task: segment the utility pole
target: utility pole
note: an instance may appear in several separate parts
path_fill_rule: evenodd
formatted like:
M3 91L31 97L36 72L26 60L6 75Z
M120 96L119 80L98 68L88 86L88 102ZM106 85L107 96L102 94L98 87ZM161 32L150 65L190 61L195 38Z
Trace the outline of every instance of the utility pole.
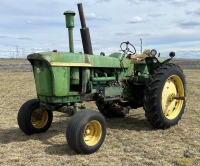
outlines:
M140 44L141 50L141 54L142 52L142 48L143 42L142 44L142 39L140 37L140 42L141 46Z

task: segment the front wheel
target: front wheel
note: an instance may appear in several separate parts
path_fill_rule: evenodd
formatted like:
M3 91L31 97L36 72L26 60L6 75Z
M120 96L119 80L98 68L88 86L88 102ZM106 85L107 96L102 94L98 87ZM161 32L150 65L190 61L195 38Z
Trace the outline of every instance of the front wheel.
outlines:
M53 115L52 111L48 110L40 111L40 103L38 99L33 99L24 103L21 107L18 113L18 117L17 118L19 127L25 134L30 135L34 133L42 133L48 130L51 125L53 117Z
M150 76L147 82L146 87L144 93L144 105L145 115L150 123L156 128L163 129L168 128L173 125L177 124L181 117L184 112L186 102L185 97L186 99L186 83L184 74L180 67L174 64L169 63L163 65L157 69L155 70L154 74Z
M105 138L106 132L106 123L104 117L99 112L87 109L83 109L83 110L78 111L71 119L67 127L66 135L67 141L69 146L78 153L87 154L93 153L94 152L98 150L103 143Z

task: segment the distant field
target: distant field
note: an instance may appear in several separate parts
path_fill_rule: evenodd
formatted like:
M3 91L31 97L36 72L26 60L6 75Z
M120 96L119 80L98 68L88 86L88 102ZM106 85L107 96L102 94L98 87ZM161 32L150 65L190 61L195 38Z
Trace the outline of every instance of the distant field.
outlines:
M26 59L0 59L0 71L5 71L3 70L8 71L31 71L32 69L30 64L28 60Z
M181 68L186 69L200 69L200 59L174 59L173 58L172 63L174 63L180 66Z
M196 165L200 165L200 109L200 104L199 100L200 92L200 70L184 70L187 82L187 104L184 115L178 125L166 130L156 130L150 126L144 115L143 109L132 110L124 119L106 119L107 127L107 135L104 143L100 149L96 153L89 155L79 155L69 148L66 142L65 133L67 124L71 118L62 113L54 112L54 119L51 127L46 133L27 136L20 130L17 124L17 114L20 107L25 101L36 97L34 81L32 72L27 72L32 68L25 68L24 71L20 69L20 65L29 63L26 61L5 61L0 60L0 64L13 64L18 65L17 71L9 67L2 69L0 66L0 153L0 165L33 165L37 166L42 165L103 165L115 166L122 165L153 165L162 166L173 165L177 166ZM86 106L96 110L97 108L93 102L87 102ZM188 150L191 158L186 158L184 154Z
M0 59L0 70L15 71L31 71L32 69L30 64L28 60L24 59ZM200 69L200 59L174 59L173 58L172 63L174 63L180 66L181 68L186 69Z

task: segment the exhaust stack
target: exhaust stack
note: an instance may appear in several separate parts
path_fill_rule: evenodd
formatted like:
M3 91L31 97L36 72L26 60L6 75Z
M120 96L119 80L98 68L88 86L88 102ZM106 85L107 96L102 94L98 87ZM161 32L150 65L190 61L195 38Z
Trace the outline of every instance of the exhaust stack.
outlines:
M68 28L69 43L69 49L71 53L74 53L74 49L73 36L74 21L75 12L73 11L68 11L64 12L64 13L66 21L66 28Z
M91 41L90 35L89 28L86 27L86 24L84 15L82 3L78 3L80 4L77 4L79 12L80 19L82 28L80 30L82 39L83 49L85 54L89 54L93 55L93 53Z

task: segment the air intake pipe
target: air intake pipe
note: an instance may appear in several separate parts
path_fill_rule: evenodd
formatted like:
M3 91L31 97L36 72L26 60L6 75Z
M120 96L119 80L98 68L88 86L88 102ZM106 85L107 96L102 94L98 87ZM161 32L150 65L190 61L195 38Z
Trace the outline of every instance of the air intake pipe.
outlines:
M66 21L66 28L68 28L69 43L69 49L72 54L74 51L73 35L74 21L75 12L73 11L68 11L64 12L64 13Z

